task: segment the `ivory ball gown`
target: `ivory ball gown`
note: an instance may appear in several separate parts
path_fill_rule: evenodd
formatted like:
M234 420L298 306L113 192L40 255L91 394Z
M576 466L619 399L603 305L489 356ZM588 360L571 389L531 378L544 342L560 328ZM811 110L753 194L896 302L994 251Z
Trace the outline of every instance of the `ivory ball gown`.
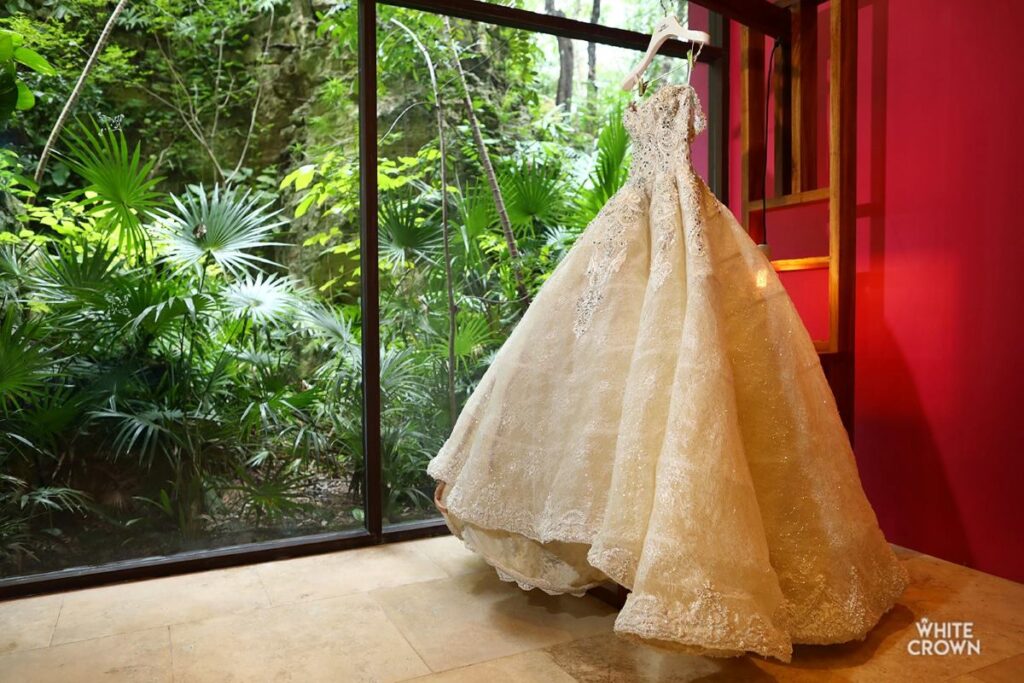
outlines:
M667 86L624 114L634 149L629 181L606 205L552 274L481 380L443 449L429 464L428 473L444 484L440 500L451 530L496 568L501 578L554 593L580 594L608 578L632 590L614 625L619 634L703 654L725 656L752 652L789 662L793 643L829 644L863 638L902 593L908 579L883 536L862 488L851 448L810 337L767 259L692 169L689 143L705 124L695 92L688 86Z

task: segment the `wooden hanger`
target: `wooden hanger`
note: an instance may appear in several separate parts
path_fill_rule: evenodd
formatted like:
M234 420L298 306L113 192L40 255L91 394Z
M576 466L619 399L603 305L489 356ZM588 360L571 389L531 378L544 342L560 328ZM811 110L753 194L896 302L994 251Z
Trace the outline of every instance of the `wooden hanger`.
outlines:
M653 60L661 46L668 40L675 39L703 46L711 42L709 34L702 31L691 30L683 26L675 16L669 14L659 22L653 34L647 51L643 59L622 83L622 90L631 91L637 84L643 73Z

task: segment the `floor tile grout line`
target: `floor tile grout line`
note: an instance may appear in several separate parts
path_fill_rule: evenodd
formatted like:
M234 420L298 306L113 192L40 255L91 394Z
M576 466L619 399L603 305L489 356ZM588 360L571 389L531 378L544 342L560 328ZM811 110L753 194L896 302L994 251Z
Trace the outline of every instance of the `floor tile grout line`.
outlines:
M26 648L17 651L26 651L50 648L128 635L139 632L164 628L170 629L187 625L199 624L224 619L230 619L263 611L296 607L332 600L350 598L361 595L368 596L371 591L361 591L300 601L262 606L254 606L243 610L217 613L201 618L160 624L88 637L35 648ZM372 590L387 590L414 584L402 584L398 586L378 588ZM380 603L374 599L373 603L384 609ZM442 581L449 579L443 578L433 580ZM421 581L413 583L426 583ZM4 653L4 656L12 653Z
M42 649L46 647L58 647L71 644L125 635L141 630L147 630L165 627L169 628L182 625L202 623L219 619L226 619L263 610L269 610L311 604L329 600L353 597L357 595L367 595L376 591L432 582L447 581L457 577L446 577L413 581L393 586L386 586L334 595L328 595L310 599L278 603L271 601L266 605L255 605L238 611L220 612L202 618L179 621L168 623L157 623L152 625L125 631L119 631L70 640L52 645L53 632L51 635L51 641L49 645L36 648L24 648L25 651L32 649ZM374 600L375 604L381 605L378 601Z
M542 650L543 654L547 656L550 661L555 667L563 672L570 678L576 681L580 681L572 673L558 662L549 650L555 646L551 646ZM608 664L608 668L607 673L609 677L608 680L612 680L611 677L612 672L611 669L612 664ZM576 642L574 640L568 642Z
M555 645L565 644L563 643L558 643L551 645L545 645L484 660L460 665L449 669L435 670L431 669L430 673L401 680L397 683L411 683L441 673L451 673L466 670L470 668L504 660L532 653L540 653L546 656L551 662L555 666L571 678L578 680L569 672L565 668L558 664L547 650Z
M406 633L390 615L387 608L382 602L372 595L372 591L366 593L366 595L381 611L384 615L387 622L391 624L420 660L426 668L429 673L423 676L438 672L433 669L422 654L411 641Z
M174 664L174 657L173 642L170 625L166 626L167 636L168 650L170 669L170 679L171 683L174 683L175 679Z
M274 606L274 601L266 584L260 568L262 563L251 565L266 599L266 607L270 607Z
M46 647L51 647L53 643L53 639L55 634L61 617L63 612L63 608L65 603L65 596L61 594L60 604L58 609L58 613L57 617L54 621Z
M253 606L242 610L222 612L204 618L178 621L167 623L156 623L146 626L133 628L123 631L119 631L70 640L51 645L47 647L58 647L108 638L128 635L142 631L146 631L185 625L207 621L212 619L227 618L247 614L269 608L262 606Z
M960 675L961 676L971 676L984 670L997 666L1006 662L1011 659L1024 656L1024 651L1007 656L989 664L984 665L966 672ZM951 681L960 676L956 676L950 679Z
M449 578L455 578L459 575L450 571L425 552L417 547L420 544L435 539L431 538L432 539L423 539L416 541L409 542L410 549L425 559ZM444 538L443 536L433 538Z
M391 587L376 589L366 593L382 610L388 620L416 653L427 667L432 674L445 673L451 671L455 671L472 666L529 652L539 651L543 652L548 648L555 646L573 642L587 638L592 637L593 634L584 636L577 638L573 634L566 632L564 639L556 642L529 648L490 659L474 662L451 668L435 669L430 665L409 638L407 634L395 620L391 616L386 605L377 598L373 593L385 590L390 590ZM461 576L449 577L441 579L436 579L437 582L446 581L462 577ZM487 567L486 572L493 572L493 569ZM415 680L416 676L415 678L406 680ZM423 674L426 676L431 674Z

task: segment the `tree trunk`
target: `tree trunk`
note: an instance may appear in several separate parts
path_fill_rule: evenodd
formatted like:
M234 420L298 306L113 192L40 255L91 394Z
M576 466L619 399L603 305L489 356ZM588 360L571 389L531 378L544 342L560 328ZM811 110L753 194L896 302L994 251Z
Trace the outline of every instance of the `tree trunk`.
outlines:
M428 69L434 98L439 141L441 197L441 211L444 267L448 312L448 339L447 352L448 356L447 389L451 424L453 427L458 414L458 408L455 390L456 361L455 348L458 308L455 300L450 245L451 237L448 213L448 187L446 165L447 164L443 101L440 95L435 69L428 51L414 32L394 17L391 21L406 32L423 55Z
M443 17L448 44L451 52L452 66L458 77L463 97L463 103L484 172L491 190L509 254L517 291L524 307L529 305L529 295L526 289L522 271L520 255L500 187L473 108L471 96L452 33L449 17Z
M113 10L98 39L88 59L45 144L38 163L34 178L36 184L41 184L45 167L59 136L82 92L87 78L105 48L117 19L127 4L129 0L120 0Z
M572 40L564 37L557 37L559 56L559 77L556 92L556 105L564 107L567 112L571 109L573 88L574 54ZM565 17L564 13L555 9L553 0L545 0L545 10L547 14L561 17Z
M596 80L596 43L590 42L587 49L588 55L588 70L587 74L588 86L588 96L592 101L596 96L597 91ZM590 20L592 24L596 24L600 21L601 5L601 0L593 0Z

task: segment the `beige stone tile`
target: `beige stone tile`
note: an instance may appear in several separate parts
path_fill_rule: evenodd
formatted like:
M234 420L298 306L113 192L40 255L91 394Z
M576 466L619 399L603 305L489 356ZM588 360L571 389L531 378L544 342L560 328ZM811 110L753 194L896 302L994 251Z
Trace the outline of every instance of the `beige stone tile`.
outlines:
M975 631L989 632L992 637L1001 636L1015 640L1022 645L1017 651L1024 651L1024 585L925 555L921 555L903 562L911 574L913 584L906 594L914 603L914 607L930 619L966 620L975 622Z
M277 605L339 596L376 589L444 578L448 575L427 557L402 543L384 545L261 564L257 568L273 604Z
M171 627L171 635L175 681L189 683L216 683L274 681L318 682L396 681L429 673L429 669L388 619L380 606L364 593L347 596L286 605Z
M102 683L115 682L136 683L171 682L171 659L167 627L159 627L45 648L16 652L0 657L0 683Z
M76 641L196 620L268 606L269 601L256 570L251 567L241 567L102 587L67 593L53 637L54 644Z
M880 622L864 641L831 646L796 646L791 665L751 658L761 669L783 680L813 680L874 681L878 680L931 681L950 679L1001 661L1024 650L1019 624L1024 616L1024 591L1020 585L923 555L901 560L911 574L911 584L898 603ZM981 654L914 656L907 651L910 641L919 637L916 625L922 617L934 621L974 621L974 634L981 642Z
M953 679L959 683L1019 683L1024 677L1024 654L1019 654L983 668L974 671L964 676Z
M433 671L442 671L543 647L579 637L611 632L615 611L591 597L551 596L537 590L525 592L514 585L502 582L491 572L480 572L430 582L375 591L369 594L382 604L389 616Z
M450 576L455 576L489 570L490 566L478 555L466 548L462 541L455 537L449 535L415 541L407 544L412 549L424 555L440 567Z
M545 650L559 667L580 683L613 683L628 681L632 683L682 683L690 681L769 681L773 679L748 658L712 658L667 651L610 635L601 635L556 645Z
M58 594L0 602L0 655L15 651L43 647L49 645L58 617L63 599L62 595Z
M411 680L417 683L479 683L483 681L490 683L575 683L575 679L554 663L550 656L542 651L534 650L461 668L428 675Z

